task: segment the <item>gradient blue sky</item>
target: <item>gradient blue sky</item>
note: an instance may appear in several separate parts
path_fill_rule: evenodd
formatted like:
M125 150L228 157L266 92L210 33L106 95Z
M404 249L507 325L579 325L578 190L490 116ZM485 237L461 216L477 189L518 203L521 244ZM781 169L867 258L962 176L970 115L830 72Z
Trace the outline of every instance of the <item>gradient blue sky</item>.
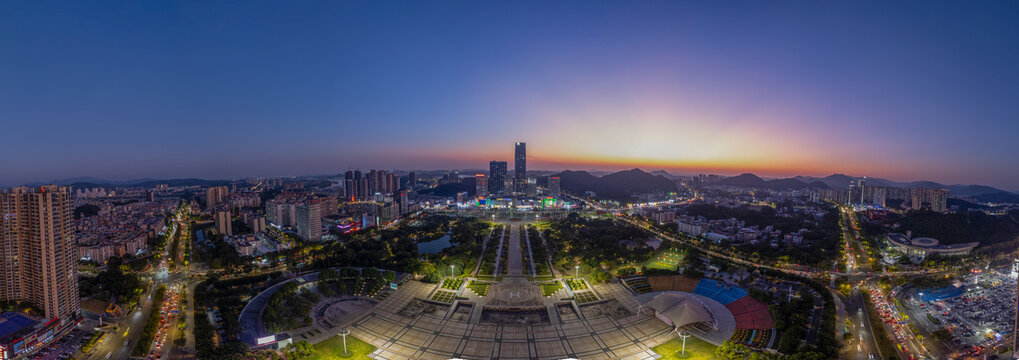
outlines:
M486 167L488 159L511 160L513 141L527 141L532 169L665 168L679 173L752 171L765 176L852 174L896 179L987 184L1019 191L1019 1L945 2L647 2L621 1L489 2L375 1L351 2L155 1L89 2L8 1L0 3L0 145L0 185L82 176L112 179L186 177L221 178L336 173L351 167L405 169Z

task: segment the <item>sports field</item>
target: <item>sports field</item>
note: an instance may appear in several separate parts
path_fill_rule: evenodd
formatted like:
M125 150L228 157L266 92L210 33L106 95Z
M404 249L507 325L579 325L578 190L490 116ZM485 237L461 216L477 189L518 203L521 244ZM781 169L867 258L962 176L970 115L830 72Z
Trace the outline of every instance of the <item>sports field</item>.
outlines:
M657 269L675 271L684 255L678 252L670 250L666 250L659 253L647 262L645 265L648 269Z

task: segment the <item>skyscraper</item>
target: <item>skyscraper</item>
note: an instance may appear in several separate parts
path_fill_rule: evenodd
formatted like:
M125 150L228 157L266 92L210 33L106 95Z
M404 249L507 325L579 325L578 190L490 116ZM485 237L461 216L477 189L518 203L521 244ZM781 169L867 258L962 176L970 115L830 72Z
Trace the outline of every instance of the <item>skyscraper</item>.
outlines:
M476 174L475 177L476 186L475 187L475 196L480 197L488 195L488 191L489 187L488 180L484 174Z
M321 217L320 200L310 200L296 206L297 218L297 226L299 235L306 240L311 241L320 241L322 236L321 221Z
M515 145L515 179L514 184L516 192L522 192L526 191L527 182L526 159L526 143L522 142L517 142Z
M354 171L350 170L346 170L344 178L344 198L349 201L355 200L357 195L356 181L354 178Z
M408 183L406 187L408 189L413 190L415 187L417 183L417 179L416 174L415 172L410 172L408 175Z
M29 302L43 309L47 320L70 315L77 316L80 312L80 300L78 292L77 265L77 251L72 220L74 206L70 188L50 185L31 189L24 187L0 191L0 213L4 214L0 220L0 300Z
M555 198L559 198L561 194L560 181L560 177L548 177L548 188L551 196Z
M488 192L492 194L502 194L505 190L505 183L507 172L507 162L503 161L490 161L490 168L488 188Z
M858 180L858 190L860 194L859 201L860 205L866 204L868 201L866 196L867 192L866 181L866 177L862 177L864 178Z

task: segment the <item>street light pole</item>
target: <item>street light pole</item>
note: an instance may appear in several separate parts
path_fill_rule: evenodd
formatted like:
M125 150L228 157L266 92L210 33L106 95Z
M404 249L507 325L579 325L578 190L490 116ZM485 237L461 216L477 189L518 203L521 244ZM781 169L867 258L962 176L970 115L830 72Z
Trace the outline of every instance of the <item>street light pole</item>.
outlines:
M348 353L347 348L346 337L349 333L349 330L345 329L342 329L339 334L340 335L341 335L343 340L344 354L346 354Z
M689 333L683 332L685 333L680 333L679 335L682 339L683 340L682 351L681 353L685 355L685 346L686 340L690 335Z

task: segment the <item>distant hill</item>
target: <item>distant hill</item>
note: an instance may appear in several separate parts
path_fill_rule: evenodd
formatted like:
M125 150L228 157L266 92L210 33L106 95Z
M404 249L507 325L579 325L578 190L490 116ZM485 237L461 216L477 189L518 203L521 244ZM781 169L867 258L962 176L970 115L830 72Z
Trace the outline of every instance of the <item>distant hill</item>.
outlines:
M947 185L931 181L897 182L885 179L867 177L867 184L871 186L880 186L910 188L938 188L947 189L951 196L971 197L983 202L1019 203L1019 194L983 185L961 184ZM844 190L849 188L850 183L854 182L859 178L842 174L834 174L823 178L819 178L806 176L799 176L795 178L801 181L819 181L824 183L831 188L840 189Z
M765 180L753 174L745 173L740 175L722 179L718 183L724 185L748 187L765 188L780 190L815 188L828 188L828 186L822 182L816 181L807 182L796 178L790 178L769 180Z
M565 171L556 175L560 178L561 187L564 191L576 194L582 194L587 191L593 191L601 198L617 200L624 200L629 199L633 193L651 193L656 191L673 192L677 190L677 183L661 175L653 175L637 168L613 173L601 177L597 177L585 171Z
M89 177L76 177L78 178L61 179L48 182L38 182L25 184L25 186L40 186L52 184L66 186L70 186L74 188L115 187L154 187L158 184L167 184L170 186L211 186L226 185L231 182L228 180L208 180L195 178L175 179L157 179L147 178L124 181L111 181Z
M737 176L725 178L721 179L717 184L724 185L732 186L753 187L757 187L761 188L766 187L766 182L761 178L753 174L749 173L745 173Z

